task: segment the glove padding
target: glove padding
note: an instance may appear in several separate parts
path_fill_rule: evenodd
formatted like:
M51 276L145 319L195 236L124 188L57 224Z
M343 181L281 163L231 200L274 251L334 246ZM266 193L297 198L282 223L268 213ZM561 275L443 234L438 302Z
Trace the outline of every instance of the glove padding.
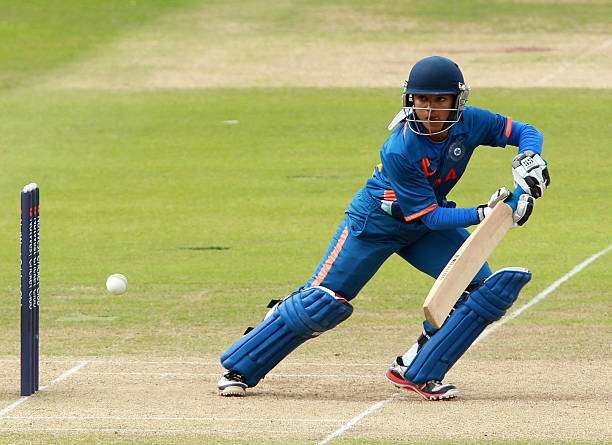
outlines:
M492 210L498 202L502 201L509 205L513 212L513 220L515 224L514 227L524 225L532 214L535 203L535 198L517 188L513 194L506 187L500 187L491 197L486 205L481 205L477 207L477 210L479 221L482 221Z
M515 223L515 226L521 226L525 224L529 218L533 211L535 203L535 198L527 194L521 194L518 200L515 208L513 208L513 219Z
M527 193L537 199L542 196L547 188L550 184L550 176L546 163L540 155L530 150L520 153L513 159L512 166L512 170L514 181Z
M510 191L506 187L502 187L497 190L493 194L490 198L487 204L479 205L477 208L477 210L479 221L481 221L488 215L498 202L504 201L512 195Z

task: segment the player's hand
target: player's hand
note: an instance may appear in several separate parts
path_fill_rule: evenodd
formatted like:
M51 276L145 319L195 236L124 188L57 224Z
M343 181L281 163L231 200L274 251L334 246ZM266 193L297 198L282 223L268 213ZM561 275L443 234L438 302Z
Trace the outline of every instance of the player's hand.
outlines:
M512 166L513 177L517 185L521 187L524 191L536 199L542 196L547 188L550 184L550 176L546 163L540 155L528 149L527 151L520 153L513 159Z
M505 187L501 187L493 193L487 204L479 205L477 209L479 221L481 221L488 215L498 202L504 201L511 196L511 192Z
M513 214L513 219L516 226L521 226L526 223L533 211L535 203L535 198L526 193L518 186L517 187L514 192L504 202L511 207Z

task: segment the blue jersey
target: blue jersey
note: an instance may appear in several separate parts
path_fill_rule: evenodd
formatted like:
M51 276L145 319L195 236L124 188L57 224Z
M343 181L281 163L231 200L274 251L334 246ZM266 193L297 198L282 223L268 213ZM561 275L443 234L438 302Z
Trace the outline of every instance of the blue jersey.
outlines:
M450 128L448 137L443 142L434 142L427 136L417 135L410 130L406 121L395 130L384 143L380 153L381 163L376 166L373 176L366 182L366 189L375 198L388 203L398 203L405 221L411 221L424 215L445 203L447 195L464 173L475 148L480 145L503 147L507 144L512 131L512 119L476 107L466 106L460 121Z

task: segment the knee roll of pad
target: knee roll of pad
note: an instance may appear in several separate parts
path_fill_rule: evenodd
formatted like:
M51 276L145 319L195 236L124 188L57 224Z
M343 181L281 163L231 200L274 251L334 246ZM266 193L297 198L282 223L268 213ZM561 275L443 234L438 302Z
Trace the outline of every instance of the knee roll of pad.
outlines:
M469 307L476 313L490 323L500 319L512 305L516 299L522 287L531 279L531 275L528 270L521 268L504 268L489 277L478 290L470 294L465 303Z
M310 338L314 337L336 326L351 315L353 308L346 300L333 296L329 291L319 287L313 287L296 292L281 302L276 309L271 313L257 326L245 335L221 355L221 363L224 368L237 372L243 376L250 387L255 386L269 371L298 346Z
M456 308L440 329L425 344L419 351L407 371L405 377L415 383L422 383L431 380L442 380L446 372L450 369L482 332L487 325L501 318L509 307L513 304L522 288L531 278L531 274L528 270L521 268L505 268L491 275L480 288L470 294L468 298L460 304Z

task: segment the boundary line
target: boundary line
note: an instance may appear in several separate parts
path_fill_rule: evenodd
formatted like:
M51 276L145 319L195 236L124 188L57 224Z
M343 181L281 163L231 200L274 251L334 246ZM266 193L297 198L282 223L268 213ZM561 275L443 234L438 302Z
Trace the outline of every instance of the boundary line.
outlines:
M612 248L612 243L602 250L592 255L577 265L534 297L527 303L519 308L506 318L492 325L476 339L472 346L483 340L507 322L516 318L527 309L541 301L560 286L600 257L609 252ZM393 399L394 395L390 398L377 402L350 420L337 430L325 437L322 441L318 442L318 445L325 445L341 435L357 424L361 420L370 414L380 409L386 404Z

